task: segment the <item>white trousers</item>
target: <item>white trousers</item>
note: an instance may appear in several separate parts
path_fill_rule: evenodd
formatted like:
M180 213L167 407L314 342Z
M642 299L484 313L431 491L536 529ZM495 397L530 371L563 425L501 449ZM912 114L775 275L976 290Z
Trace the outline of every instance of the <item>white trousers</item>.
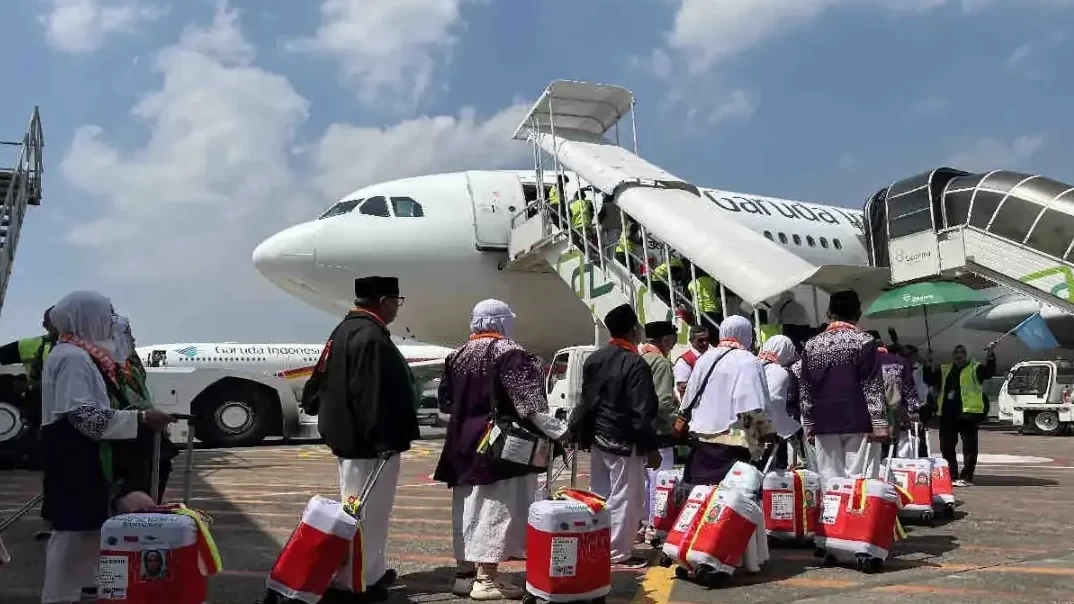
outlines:
M400 471L400 455L394 455L386 463L363 508L361 526L363 542L363 566L365 581L368 587L380 580L386 572L386 550L391 514ZM339 459L339 470L341 501L346 503L350 497L358 497L377 463L377 459ZM339 587L352 591L361 591L361 585L355 585L352 558L348 555L348 560L337 574L334 583Z
M645 502L645 507L644 516L650 525L653 521L654 501L657 475L658 471L672 469L674 466L674 447L659 448L659 453L661 457L661 463L659 468L655 470L651 469L647 469L647 491L648 495Z
M491 564L503 562L512 557L524 557L526 550L526 538L529 506L534 501L538 480L535 474L498 481L487 485L460 485L452 489L453 503L453 547L456 560L481 564Z
M90 588L96 585L97 564L100 550L100 531L54 531L47 544L45 568L41 602L45 604L65 602L79 602L83 588Z
M918 439L914 438L913 431L901 431L898 436L898 442L895 456L899 458L914 459L918 458Z
M611 518L611 562L616 563L624 562L631 557L635 538L641 521L644 517L647 493L646 488L645 457L638 455L628 456L618 456L593 448L591 452L591 488L594 493L606 498Z
M855 477L878 478L880 469L881 448L879 444L870 443L866 434L829 434L815 436L817 471L824 486L831 478L844 478Z

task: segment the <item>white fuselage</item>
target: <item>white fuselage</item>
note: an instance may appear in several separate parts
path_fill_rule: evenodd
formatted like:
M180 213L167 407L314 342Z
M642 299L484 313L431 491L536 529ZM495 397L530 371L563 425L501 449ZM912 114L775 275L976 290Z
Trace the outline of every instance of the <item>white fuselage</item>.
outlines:
M409 178L372 185L351 193L336 204L346 212L293 226L267 239L254 251L253 260L259 271L288 293L333 315L342 315L353 303L353 279L373 275L397 276L406 302L392 328L394 335L452 346L464 341L469 333L469 316L474 303L489 297L506 301L516 312L514 338L548 359L557 348L594 341L594 320L587 308L557 274L505 270L506 252L477 250L475 246L475 224L481 222L488 233L489 216L476 220L468 173L462 172ZM869 264L861 229L862 212L843 208L702 188L702 194L726 212L728 219L759 232L816 265ZM938 358L945 358L957 343L977 352L999 335L988 331L991 321L975 318L974 330L963 329L962 323L988 310L930 316L932 344ZM863 324L883 332L893 326L904 343L923 344L926 327L921 319L897 319ZM815 297L811 287L792 292L808 313L811 325L821 322L828 302L823 292ZM1016 338L1005 338L998 349L1003 365L1032 355ZM519 181L518 199L522 202L522 190L535 181L533 171L483 171L476 174L514 175ZM997 287L984 292L991 297L1017 301L1006 288ZM344 203L383 197L389 210L382 213L379 201L367 211L366 204ZM501 216L504 242L510 227L510 216ZM414 202L419 203L422 216L414 218Z

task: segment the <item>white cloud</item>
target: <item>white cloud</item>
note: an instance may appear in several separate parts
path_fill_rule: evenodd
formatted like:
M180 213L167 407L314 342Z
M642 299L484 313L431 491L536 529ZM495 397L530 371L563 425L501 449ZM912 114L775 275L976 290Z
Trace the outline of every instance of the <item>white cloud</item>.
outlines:
M760 93L747 91L743 89L736 89L728 96L727 100L713 109L708 116L709 123L717 124L729 121L735 121L747 119L753 116L760 104Z
M1023 135L1010 140L991 137L979 139L951 156L948 163L953 167L970 171L985 171L999 169L1023 169L1046 142L1042 135Z
M461 0L395 0L371 2L364 0L322 0L321 7L322 22L314 36L290 42L287 46L292 51L313 53L333 58L339 63L344 79L355 86L360 100L371 103L389 94L403 93L412 104L428 92L435 68L449 57L457 40L456 33L464 24L460 12Z
M42 16L46 39L50 46L62 51L74 53L92 52L100 48L109 35L132 32L139 23L156 20L168 12L168 7L148 4L139 0L46 0L47 12Z
M1015 69L1019 68L1033 53L1033 45L1028 43L1020 46L1015 49L1007 60L1006 65L1008 68Z
M69 185L100 203L79 206L89 218L69 228L64 240L76 250L71 260L84 265L120 308L154 322L144 340L166 341L196 338L254 338L276 314L304 309L316 325L329 318L285 297L254 270L249 255L258 242L283 226L310 219L336 195L373 182L441 170L501 166L529 156L525 145L509 138L527 105L520 102L484 120L467 108L455 116L418 117L385 128L364 128L339 122L310 142L299 140L296 133L308 119L310 103L285 77L257 66L255 49L241 31L238 14L221 5L211 25L187 28L177 41L152 57L161 85L142 96L131 110L132 119L144 125L148 136L141 145L119 145L98 125L78 128L60 167ZM293 333L290 321L276 337L311 338L311 333ZM325 335L315 330L313 340Z
M946 99L938 97L931 97L922 100L912 105L908 110L905 118L911 121L941 116L950 109L950 104Z
M425 116L404 121L386 128L360 127L344 123L333 123L314 147L313 156L319 190L331 197L341 196L365 184L427 173L465 169L486 169L521 165L531 153L525 144L511 139L511 134L528 111L530 103L517 103L484 120L479 120L471 107L462 109L459 116Z

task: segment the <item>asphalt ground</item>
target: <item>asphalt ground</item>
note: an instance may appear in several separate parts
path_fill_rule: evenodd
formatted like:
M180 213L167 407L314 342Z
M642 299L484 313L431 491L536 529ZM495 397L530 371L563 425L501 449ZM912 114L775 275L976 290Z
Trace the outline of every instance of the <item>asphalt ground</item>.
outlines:
M773 558L760 574L736 576L726 588L709 590L675 579L672 570L655 566L644 571L615 573L610 602L738 603L821 602L885 603L901 601L957 603L1000 602L1074 602L1074 438L1017 435L1005 429L989 428L981 435L982 458L975 487L958 489L958 519L933 528L908 526L909 538L898 544L883 573L867 575L845 568L824 568L809 549L772 549ZM213 530L226 570L211 580L210 602L251 604L259 598L268 571L312 493L333 497L337 491L336 462L322 445L275 445L251 448L197 451L192 505L214 516ZM405 455L392 522L389 557L400 576L391 601L437 602L457 600L449 592L454 562L451 550L450 491L430 479L441 445L433 435ZM14 562L0 570L0 604L37 603L44 559L44 544L31 538L41 523L34 512L3 533ZM36 494L40 476L26 472L0 473L0 519ZM522 577L525 562L506 563L505 569ZM580 484L588 484L588 460L581 460ZM171 490L169 498L177 501L180 492ZM176 475L171 487L182 484Z

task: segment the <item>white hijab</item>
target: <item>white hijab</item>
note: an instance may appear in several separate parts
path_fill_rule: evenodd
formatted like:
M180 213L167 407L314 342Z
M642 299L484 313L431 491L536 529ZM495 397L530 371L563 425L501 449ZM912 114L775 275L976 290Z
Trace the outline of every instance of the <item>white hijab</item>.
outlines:
M777 335L768 339L762 346L759 356L763 362L770 398L766 410L777 433L784 438L788 438L802 427L786 413L786 404L791 382L789 366L795 362L798 356L792 340L784 335Z
M112 325L111 333L114 349L114 359L118 362L123 363L129 358L134 351L134 343L129 320L126 316L116 316Z
M739 420L740 415L768 408L769 402L769 393L764 369L759 359L747 350L753 343L753 328L748 320L740 316L731 316L724 319L719 328L721 344L706 351L697 361L690 377L683 402L684 407L692 402L714 363L719 363L713 370L699 402L693 409L691 430L703 434L719 434L725 432ZM733 340L740 345L741 349L729 346L726 340Z
M73 345L61 344L55 347L46 359L42 371L42 424L46 425L55 421L64 414L81 406L92 405L109 408L110 403L103 378L87 352ZM50 310L49 317L59 335L71 335L95 344L107 351L112 351L112 309L109 299L95 292L77 291L64 297Z
M88 291L74 291L63 298L49 311L49 317L58 334L63 335L70 334L88 342L94 343L107 351L113 351L113 321L112 306L108 298L96 292Z
M515 315L507 304L501 301L493 299L487 299L476 304L472 312L471 327L471 333L495 332L509 339L512 337L512 332Z

